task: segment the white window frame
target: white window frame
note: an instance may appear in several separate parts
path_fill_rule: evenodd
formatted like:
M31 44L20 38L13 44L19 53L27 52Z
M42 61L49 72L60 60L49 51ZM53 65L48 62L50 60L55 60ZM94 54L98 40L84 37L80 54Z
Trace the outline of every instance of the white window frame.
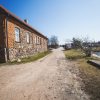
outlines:
M16 42L20 42L20 29L16 27L15 28L15 40Z
M26 34L26 42L29 43L30 43L30 36L28 32Z

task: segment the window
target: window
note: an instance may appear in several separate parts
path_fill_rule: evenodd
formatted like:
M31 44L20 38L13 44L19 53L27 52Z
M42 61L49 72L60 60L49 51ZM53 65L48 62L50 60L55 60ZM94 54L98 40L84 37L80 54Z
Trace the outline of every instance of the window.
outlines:
M37 36L35 36L35 44L37 44Z
M38 44L38 36L36 36L36 44Z
M40 38L40 44L42 44L42 38Z
M30 36L30 41L31 45L33 42L33 38L34 37Z
M34 36L33 37L33 45L35 43Z
M37 43L40 44L40 40L38 36L38 38Z
M16 42L20 42L20 29L19 28L15 28L15 40Z
M29 40L29 33L26 33L26 39L27 43L31 42Z
M35 44L40 45L41 41L41 38L37 36L35 36Z
M38 36L36 36L36 44L38 44Z

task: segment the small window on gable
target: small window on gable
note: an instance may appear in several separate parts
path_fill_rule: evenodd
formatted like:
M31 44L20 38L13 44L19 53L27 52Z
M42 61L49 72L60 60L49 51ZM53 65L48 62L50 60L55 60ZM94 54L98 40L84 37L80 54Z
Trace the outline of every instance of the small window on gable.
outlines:
M28 44L30 41L29 42L30 38L29 33L26 33L26 40Z
M19 28L15 28L15 40L16 42L20 42L20 29Z

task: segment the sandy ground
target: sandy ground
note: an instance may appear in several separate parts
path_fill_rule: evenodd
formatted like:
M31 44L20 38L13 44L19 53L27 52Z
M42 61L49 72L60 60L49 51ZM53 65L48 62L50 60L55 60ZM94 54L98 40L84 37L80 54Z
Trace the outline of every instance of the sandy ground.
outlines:
M35 62L31 62L31 63L17 65L5 66L0 67L0 100L89 100L88 94L87 96L84 92L84 91L81 90L81 80L79 76L78 75L78 69L74 66L75 65L69 62L71 61L66 61L63 53L62 48L58 48L60 49L56 49L52 51L54 52L45 57Z

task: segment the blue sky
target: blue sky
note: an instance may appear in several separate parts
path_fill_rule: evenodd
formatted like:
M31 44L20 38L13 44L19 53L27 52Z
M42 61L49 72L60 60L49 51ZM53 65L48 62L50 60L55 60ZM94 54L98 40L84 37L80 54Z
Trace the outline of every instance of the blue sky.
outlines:
M65 41L73 38L74 37L89 37L90 40L96 40L96 41L100 40L100 4L100 0L0 0L0 4L7 8L9 10L13 13L18 16L22 19L28 19L30 25L32 26L41 32L48 37L55 35L58 37L60 44L65 43Z

